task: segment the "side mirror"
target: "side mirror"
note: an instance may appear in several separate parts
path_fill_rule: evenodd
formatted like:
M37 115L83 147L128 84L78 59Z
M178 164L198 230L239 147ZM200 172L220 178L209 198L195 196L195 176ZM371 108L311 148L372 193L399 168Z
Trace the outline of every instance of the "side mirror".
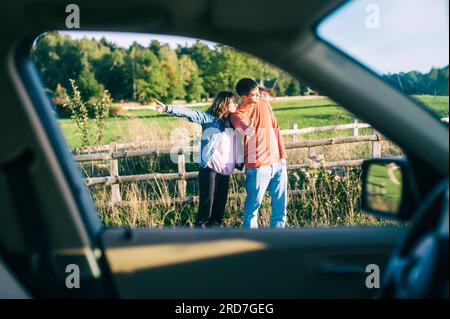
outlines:
M419 200L418 192L417 192L413 175L409 164L405 158L378 158L364 161L362 167L362 195L361 204L363 210L378 217L398 220L403 221L409 220L413 211Z

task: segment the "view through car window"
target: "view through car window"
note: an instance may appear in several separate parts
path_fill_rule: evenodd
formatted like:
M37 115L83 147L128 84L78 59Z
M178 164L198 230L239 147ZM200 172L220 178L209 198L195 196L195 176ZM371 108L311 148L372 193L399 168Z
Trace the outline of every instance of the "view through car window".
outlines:
M360 165L364 159L385 156L398 156L402 154L399 148L316 89L263 61L225 45L194 39L158 35L102 32L53 32L44 33L36 39L30 55L39 72L66 141L81 171L104 226L147 227L238 227L251 228L350 225L383 225L387 223L362 212L360 208ZM235 110L250 103L262 105L258 120L248 119L248 114ZM260 164L269 163L270 172L257 171ZM433 107L436 100L427 96L423 101ZM269 121L270 130L258 126L261 121ZM251 78L250 82L239 82L244 78Z

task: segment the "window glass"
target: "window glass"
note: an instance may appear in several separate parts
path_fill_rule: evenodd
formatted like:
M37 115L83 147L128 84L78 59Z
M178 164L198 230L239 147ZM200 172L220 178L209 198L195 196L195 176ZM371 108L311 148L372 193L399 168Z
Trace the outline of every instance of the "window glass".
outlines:
M361 160L375 156L395 156L401 154L401 149L388 141L371 142L372 129L320 92L268 63L224 45L195 39L146 34L74 32L54 32L44 33L36 39L31 56L41 76L44 88L53 105L53 109L69 147L73 153L102 220L106 226L146 227L194 227L200 205L210 205L206 199L199 199L199 151L207 152L208 139L202 138L202 130L210 129L233 133L233 127L201 125L213 121L206 112L214 103L215 96L221 91L231 91L239 105L242 101L234 89L240 78L249 77L256 81L259 88L252 90L251 99L266 100L273 110L287 155L287 208L286 227L344 225L380 225L384 223L359 211ZM222 178L221 192L206 195L226 203L221 219L212 221L210 226L218 225L227 228L242 227L244 223L244 204L246 193L246 174L237 168L229 180ZM243 160L243 156L228 151L236 136L224 134L214 146L209 160L218 162L208 167L224 175L230 172L230 166L216 164L223 160ZM260 227L268 227L270 223L270 199L267 195L261 204L257 221ZM156 111L157 99L172 109L169 113ZM270 144L272 153L281 153L278 142ZM342 144L337 141L350 136L355 140ZM221 211L220 207L213 206L209 211ZM330 146L329 136L337 138Z
M448 122L449 106L448 102L449 48L449 15L448 0L355 0L348 2L322 21L317 30L319 36L326 41L363 64L376 73L386 81L417 101L436 115Z

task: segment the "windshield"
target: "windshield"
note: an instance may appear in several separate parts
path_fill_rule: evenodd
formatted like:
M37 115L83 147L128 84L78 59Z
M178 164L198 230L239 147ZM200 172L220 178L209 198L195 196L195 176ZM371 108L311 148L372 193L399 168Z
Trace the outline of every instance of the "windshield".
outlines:
M443 120L448 121L449 106L448 101L448 69L449 59L448 0L355 0L347 3L326 18L319 26L317 30L319 37L355 59L376 73L386 81L400 90L405 94L411 96L432 111Z

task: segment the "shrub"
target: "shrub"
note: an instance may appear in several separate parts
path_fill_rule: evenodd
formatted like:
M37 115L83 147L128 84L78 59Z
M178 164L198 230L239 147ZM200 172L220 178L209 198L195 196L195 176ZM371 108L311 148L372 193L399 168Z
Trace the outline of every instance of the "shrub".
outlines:
M127 113L123 107L122 104L116 103L112 103L112 104L109 110L109 116L115 117L116 116L125 116Z
M74 79L69 79L72 89L72 94L71 96L67 94L64 96L65 102L63 107L70 110L72 119L75 123L78 129L77 133L81 138L83 147L84 146L90 145L91 139L88 124L88 109L85 102L83 100Z
M112 100L110 94L108 90L104 90L100 101L93 103L93 107L95 120L95 124L97 128L97 135L96 139L95 144L100 144L103 138L103 134L105 126L105 122L109 116L109 111L112 104Z
M110 94L107 90L104 90L100 99L96 101L90 101L90 103L86 103L83 99L81 93L74 79L69 79L72 90L72 95L65 94L63 107L70 112L72 120L74 121L78 130L77 133L81 138L83 147L84 146L92 145L92 140L97 144L101 143L105 126L105 122L109 116L109 112L111 108L112 102ZM90 115L94 120L96 130L95 139L93 138L94 134L90 131L89 120Z

